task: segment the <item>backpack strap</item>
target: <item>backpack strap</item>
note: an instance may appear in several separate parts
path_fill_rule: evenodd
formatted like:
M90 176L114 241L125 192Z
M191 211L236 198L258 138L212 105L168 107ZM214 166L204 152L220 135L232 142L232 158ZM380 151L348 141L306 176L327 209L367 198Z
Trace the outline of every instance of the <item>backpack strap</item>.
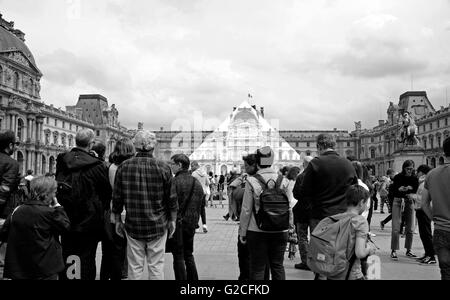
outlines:
M267 184L265 180L261 174L255 174L253 177L257 179L261 185L261 186L264 192L265 189L267 189Z
M281 184L282 184L284 178L283 175L279 175L276 182L276 188L279 189L281 188Z
M349 261L349 268L347 273L346 276L345 280L349 280L350 274L354 264L355 264L356 260L357 256L356 258L356 253L353 253L353 254Z

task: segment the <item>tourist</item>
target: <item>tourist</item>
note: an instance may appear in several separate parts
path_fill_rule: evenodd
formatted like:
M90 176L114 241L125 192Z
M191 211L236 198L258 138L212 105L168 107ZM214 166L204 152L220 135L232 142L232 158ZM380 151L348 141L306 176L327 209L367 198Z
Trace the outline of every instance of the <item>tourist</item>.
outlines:
M172 171L175 176L172 182L171 193L171 199L177 201L179 207L177 221L177 226L172 240L173 267L175 276L175 280L186 280L191 281L199 279L193 254L194 248L194 240L195 232L198 227L199 219L204 199L204 191L202 186L199 181L194 178L189 172L190 159L184 154L176 154L171 159L171 167Z
M401 220L402 216L402 208L404 206L406 239L405 240L406 256L412 258L416 258L417 256L411 252L414 230L414 204L408 195L417 193L417 191L419 184L417 177L413 176L414 164L413 160L408 160L403 163L402 172L396 175L390 188L393 194L394 200L392 207L392 224L391 247L391 258L398 261L398 257L396 251L399 250L399 244Z
M237 202L236 204L235 199L232 195L236 188L236 186L231 184L234 182L240 177L234 169L230 173L230 177L227 182L227 186L228 206L228 213L224 216L223 217L227 222L230 217L234 221L238 221L239 219L239 213L237 209Z
M310 269L307 265L308 234L310 218L310 213L311 207L310 200L306 198L300 198L300 189L305 175L305 171L309 164L314 158L310 156L306 156L303 161L303 172L297 177L295 185L293 191L293 195L297 202L293 208L294 222L296 226L301 263L295 265L295 269L305 270L309 271Z
M250 256L250 280L264 280L267 263L269 266L273 280L285 280L285 271L283 263L284 259L284 253L286 249L288 238L288 227L284 230L267 232L260 229L257 224L255 218L255 214L260 210L259 198L263 191L263 187L260 180L267 182L276 180L281 190L286 192L287 188L287 180L280 176L271 168L274 160L274 153L270 147L265 147L258 150L256 156L257 172L255 176L248 177L243 200L240 219L240 239L243 244L248 243L248 247ZM260 179L255 178L258 174ZM287 203L287 213L289 208Z
M13 210L15 205L13 195L18 188L20 180L19 169L19 163L11 157L14 153L20 143L16 141L16 136L14 132L9 130L2 130L0 133L0 170L2 170L0 177L0 226L2 226L6 219ZM0 244L0 266L4 265L4 255L5 257L6 244Z
M199 165L198 161L193 161L191 164L191 168L192 176L198 180L202 186L203 187L204 195L204 199L205 198L202 204L201 218L203 226L202 228L204 233L208 232L207 226L206 211L206 202L210 195L211 194L209 185L210 183L207 175Z
M381 230L384 230L384 226L389 222L392 220L392 213L393 195L393 191L390 187L392 183L395 176L395 173L393 169L388 169L386 173L387 176L386 176L381 188L381 191L386 190L386 192L381 192L386 195L384 198L384 202L382 199L381 205L385 204L388 208L388 212L389 214L385 219L380 222L380 226Z
M425 264L436 264L435 253L433 246L432 228L431 225L432 220L426 215L422 208L422 194L424 187L426 175L431 171L431 167L426 165L422 165L417 168L417 173L419 180L419 186L416 194L409 194L410 199L414 201L414 206L418 223L419 231L421 240L424 247L425 253L422 257L418 259L419 262Z
M100 280L120 280L127 277L126 246L126 239L118 235L115 230L115 215L111 213L112 207L112 200L111 202L110 208L105 215L105 235L102 241L102 259L100 273ZM110 156L110 165L108 170L109 182L113 190L116 173L119 166L125 161L131 158L135 155L135 149L132 141L127 138L118 140L113 151ZM124 219L124 213L121 218Z
M70 222L64 209L58 202L56 198L57 183L53 178L41 176L33 179L30 185L31 189L30 198L25 204L18 207L14 211L8 218L1 231L0 238L3 241L7 241L7 247L4 272L4 278L16 280L57 280L60 272L64 270L64 263L61 246L58 238L60 234L64 233L70 228Z
M438 259L442 280L450 280L450 203L449 199L450 191L450 138L446 138L443 143L443 147L445 156L445 162L444 164L429 172L425 180L424 189L422 195L422 209L428 217L434 221L433 243ZM431 203L433 207L429 207Z
M164 280L164 272L165 248L167 238L171 238L175 231L178 207L176 199L170 198L171 181L172 177L171 168L165 163L152 157L156 144L156 134L143 130L139 130L133 140L137 155L125 161L118 167L116 175L113 194L113 212L116 219L116 233L124 237L124 226L121 215L125 206L126 212L125 226L127 243L128 280L143 280L144 263L147 259L148 273L148 279L155 280Z
M64 261L67 263L66 268L70 267L67 258L75 255L79 257L81 262L80 279L85 280L96 280L96 255L97 247L104 233L104 215L110 206L111 196L111 188L108 177L108 170L103 161L94 156L90 152L95 140L94 130L84 129L78 132L76 136L76 147L69 152L60 154L57 159L56 178L60 187L58 191L58 200L64 207L71 223L70 230L62 235L61 240L62 244ZM66 273L60 279L67 279Z

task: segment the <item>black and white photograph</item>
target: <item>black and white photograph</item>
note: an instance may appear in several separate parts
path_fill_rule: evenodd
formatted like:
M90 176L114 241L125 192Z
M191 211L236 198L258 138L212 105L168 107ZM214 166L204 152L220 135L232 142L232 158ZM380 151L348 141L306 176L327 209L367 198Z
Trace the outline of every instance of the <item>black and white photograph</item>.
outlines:
M83 281L161 280L174 282L173 295L211 297L238 295L263 296L278 294L271 281L368 280L372 281L415 280L450 280L450 0L173 0L0 0L0 281L34 280Z

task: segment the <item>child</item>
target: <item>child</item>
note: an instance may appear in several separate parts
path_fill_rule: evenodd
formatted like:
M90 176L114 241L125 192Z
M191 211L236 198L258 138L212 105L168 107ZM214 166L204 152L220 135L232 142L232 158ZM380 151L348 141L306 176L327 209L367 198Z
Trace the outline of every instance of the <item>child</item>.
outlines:
M357 215L351 219L351 223L352 227L350 241L350 246L354 245L356 258L350 271L348 280L363 280L365 279L361 265L361 260L375 253L375 247L372 245L367 246L369 230L369 226L366 218L361 215L366 209L369 196L369 192L363 187L359 185L353 185L347 190L346 195L347 213Z
M58 235L69 229L70 223L64 209L58 202L55 196L57 189L57 183L52 177L37 177L31 181L30 188L30 199L24 204L15 209L13 213L7 219L0 233L0 240L7 241L7 246L4 273L4 278L17 279L46 280L55 280L58 278L57 274L64 270L64 265L61 246L58 240Z

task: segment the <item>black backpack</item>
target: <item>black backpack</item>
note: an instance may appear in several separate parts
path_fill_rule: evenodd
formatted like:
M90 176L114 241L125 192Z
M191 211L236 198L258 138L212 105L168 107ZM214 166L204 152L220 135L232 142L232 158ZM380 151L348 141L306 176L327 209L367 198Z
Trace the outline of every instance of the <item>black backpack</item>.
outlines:
M285 192L280 188L283 178L282 174L279 176L276 182L271 179L266 183L263 177L259 174L254 176L260 183L263 190L259 197L260 207L257 213L254 204L253 211L257 225L260 230L272 232L275 231L283 231L289 229L289 200Z

